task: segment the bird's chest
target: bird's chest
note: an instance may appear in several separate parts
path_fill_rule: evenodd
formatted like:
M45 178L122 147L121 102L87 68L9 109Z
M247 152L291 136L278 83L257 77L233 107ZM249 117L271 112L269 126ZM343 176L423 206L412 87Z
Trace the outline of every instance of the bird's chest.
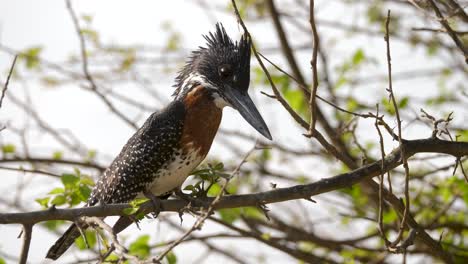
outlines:
M153 178L154 179L147 187L150 192L156 196L160 196L165 194L181 186L186 179L195 168L203 161L204 157L200 155L198 151L193 150L193 151L185 153L175 154L172 157L156 174Z
M202 86L196 88L187 95L184 101L185 113L182 132L179 143L179 148L174 153L157 172L149 186L149 190L156 195L160 195L165 194L180 186L195 168L201 163L208 153L220 124L222 114L221 110L214 104L213 100Z

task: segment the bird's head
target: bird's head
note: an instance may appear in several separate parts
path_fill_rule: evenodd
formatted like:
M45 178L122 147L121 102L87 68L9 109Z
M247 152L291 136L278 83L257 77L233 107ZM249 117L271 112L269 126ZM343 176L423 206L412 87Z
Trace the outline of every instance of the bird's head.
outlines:
M225 106L230 106L238 111L248 123L254 127L257 131L270 140L272 139L270 132L263 119L248 94L250 78L251 39L245 32L239 42L233 42L226 32L222 24L217 23L215 32L204 36L207 42L207 46L192 52L191 56L182 70L176 80L174 96L177 98L182 98L189 93L191 89L201 85L208 90L217 107L222 108Z

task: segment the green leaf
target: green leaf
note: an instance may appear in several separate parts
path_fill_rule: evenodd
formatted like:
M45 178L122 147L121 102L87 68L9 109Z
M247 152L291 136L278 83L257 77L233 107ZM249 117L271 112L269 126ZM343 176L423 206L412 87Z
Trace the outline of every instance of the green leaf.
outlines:
M390 224L394 222L399 218L394 210L389 210L391 211L385 211L383 215L383 222L387 224Z
M58 227L66 223L64 222L66 221L60 220L51 220L49 221L43 222L43 224L47 229L52 230L57 230Z
M358 65L362 63L365 59L364 51L362 49L358 49L353 55L352 60L352 64L354 65Z
M1 256L0 259L0 264L6 264L6 262Z
M89 186L94 186L95 184L93 179L89 176L82 176L80 180L80 184L81 184Z
M11 153L15 153L16 149L15 145L11 144L4 144L6 145L2 145L2 151L4 154Z
M358 102L353 98L349 98L347 101L347 110L351 112L354 112L359 106Z
M220 163L218 163L212 168L215 170L219 171L224 169L224 165L221 161Z
M70 205L72 206L77 205L81 203L83 201L81 196L77 190L70 194L71 202L70 200Z
M39 198L35 199L36 202L40 204L43 208L48 208L48 203L50 199L50 197L46 197L42 198Z
M407 107L409 101L409 97L403 97L398 103L398 107L401 109L403 109Z
M437 39L431 39L427 45L426 47L427 49L427 54L430 56L434 56L438 51L440 47L440 45Z
M120 65L120 66L119 70L123 72L126 71L128 71L134 64L136 60L136 54L134 50L133 52L129 52L125 54L125 56L122 61Z
M171 34L166 45L167 50L171 51L175 51L179 49L181 40L181 35L176 32L175 32Z
M231 224L238 219L241 215L241 208L231 208L229 209L222 209L218 211L222 220L227 223Z
M212 196L214 197L218 195L219 194L221 190L221 186L217 183L216 183L212 185L210 189L209 189L207 194L209 195L207 196Z
M90 15L81 15L81 17L83 20L84 21L87 23L91 23L93 19L94 18Z
M457 138L457 140L460 141L466 141L464 142L468 141L468 130L459 130L456 132Z
M104 263L118 263L120 259L116 254L113 253L111 254L106 258ZM105 253L107 252L103 252L103 254Z
M95 150L89 150L87 154L87 159L91 160L95 158L97 153L97 151Z
M78 192L81 199L81 201L86 202L89 197L91 193L91 189L88 186L84 185L80 185L78 189Z
M123 213L127 215L131 215L135 214L138 210L138 208L125 208L124 210L123 208Z
M59 187L55 188L48 193L49 194L60 194L64 193L65 190L62 188Z
M80 33L86 38L87 38L93 42L96 43L99 41L99 36L98 32L92 29L88 28L82 28L81 30L80 28Z
M146 258L150 255L150 251L151 249L148 243L151 236L147 235L143 235L138 238L132 243L130 244L129 249L129 253L132 255L138 256L140 258Z
M39 65L39 61L38 57L41 51L42 51L42 47L38 46L37 46L24 50L19 57L25 59L26 63L26 67L29 69L37 68Z
M265 240L270 240L271 236L271 234L267 233L263 233L262 235L261 233L261 238Z
M262 161L266 161L270 160L272 156L271 154L271 150L269 149L263 149L261 153L261 159Z
M176 255L172 252L174 251L170 251L165 257L168 263L169 264L175 264L177 263L177 259Z
M129 203L132 207L137 207L150 200L147 198L136 198Z
M77 247L81 250L84 250L88 248L87 246L89 246L89 248L93 248L95 245L97 241L96 233L90 230L85 230L84 233L86 240L81 236L75 240L75 243ZM86 245L86 242L87 242L88 245Z
M341 75L338 79L335 85L335 89L337 89L343 86L349 82L348 78L343 75Z
M255 207L246 207L242 209L243 216L244 215L249 218L258 219L262 219L264 218L264 214L257 208Z
M63 152L59 151L57 151L52 154L52 158L55 160L61 160L63 156Z
M296 181L300 184L305 184L309 182L309 180L306 176L302 175L300 177L299 175L296 179Z
M63 195L58 195L56 196L52 199L51 204L58 205L62 205L66 203L66 197Z
M66 189L74 189L79 181L80 179L80 178L72 174L62 174L61 180Z
M187 185L184 189L184 190L188 190L193 191L194 190L194 186L192 185Z
M391 102L386 98L382 98L381 103L384 107L388 114L389 113L391 115L395 115L395 109L392 102Z

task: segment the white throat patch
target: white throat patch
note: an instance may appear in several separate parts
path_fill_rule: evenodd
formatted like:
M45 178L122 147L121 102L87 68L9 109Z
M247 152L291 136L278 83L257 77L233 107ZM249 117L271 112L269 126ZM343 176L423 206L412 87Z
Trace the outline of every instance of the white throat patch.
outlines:
M216 87L208 81L207 81L205 77L197 73L191 73L184 81L181 86L181 91L177 96L177 98L181 97L184 92L185 89L190 88L194 83L198 83L203 86L207 88L214 89L216 89Z
M217 93L215 93L217 92L213 93L214 101L215 105L219 108L222 109L226 106L228 106L232 107L231 104L230 104L223 98Z

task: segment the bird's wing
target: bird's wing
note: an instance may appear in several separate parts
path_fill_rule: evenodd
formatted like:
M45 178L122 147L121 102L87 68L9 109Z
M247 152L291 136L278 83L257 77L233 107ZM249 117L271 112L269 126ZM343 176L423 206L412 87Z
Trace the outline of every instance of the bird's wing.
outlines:
M122 203L127 202L135 198L138 193L142 192L148 183L151 182L155 172L161 168L167 160L171 158L173 151L178 148L180 138L184 119L185 109L181 102L175 101L170 104L161 112L152 114L146 121L144 125L131 137L120 153L100 178L96 185L93 189L86 206L92 206L99 202L104 203ZM46 257L52 259L57 259L72 245L76 238L80 236L80 231L76 225L72 224L68 230L63 234L49 250Z
M131 201L151 183L157 171L161 169L179 148L179 142L182 134L185 109L183 103L178 101L174 101L162 111L152 114L146 121L144 125L131 137L120 153L106 170L97 183L92 192L88 201L88 206L93 205L99 202L107 204L112 203L123 203Z

